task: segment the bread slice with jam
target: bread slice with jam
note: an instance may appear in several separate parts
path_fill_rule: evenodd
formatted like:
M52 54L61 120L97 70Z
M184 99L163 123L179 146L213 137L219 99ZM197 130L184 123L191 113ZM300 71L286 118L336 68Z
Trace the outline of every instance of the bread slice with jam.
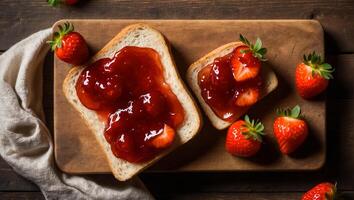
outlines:
M134 24L125 28L120 32L94 56L90 60L85 66L77 66L72 68L66 77L63 84L63 90L67 99L80 114L85 121L87 125L95 136L103 150L113 174L119 181L124 181L129 179L164 156L177 147L191 140L200 130L202 123L200 112L181 79L178 73L167 43L161 33L145 24ZM163 78L177 98L184 110L184 121L177 127L175 140L170 147L164 150L151 160L140 163L132 163L115 156L112 152L110 145L106 140L104 135L106 123L100 120L99 116L94 110L90 110L81 103L76 90L76 84L81 73L86 66L102 58L111 58L120 50L127 46L151 48L158 53L163 69Z
M187 80L191 88L195 94L201 105L205 113L211 122L214 127L220 130L224 129L230 126L236 119L240 117L247 112L247 109L239 112L233 117L234 121L228 121L223 119L219 117L204 99L202 95L201 90L199 83L198 76L199 72L207 66L213 63L215 59L225 56L233 52L236 48L240 46L244 46L244 43L240 42L233 42L223 45L204 56L195 62L188 68L187 75ZM274 90L277 86L278 82L277 78L274 72L270 68L265 65L262 65L260 73L261 78L263 83L260 89L260 98L264 97Z

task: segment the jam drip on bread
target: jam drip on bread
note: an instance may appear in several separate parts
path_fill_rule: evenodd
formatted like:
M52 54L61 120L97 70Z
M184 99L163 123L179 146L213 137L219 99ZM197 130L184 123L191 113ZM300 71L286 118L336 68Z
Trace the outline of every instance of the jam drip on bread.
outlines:
M133 163L138 163L145 162L152 159L164 149L170 147L175 137L175 131L184 120L184 110L177 98L165 81L163 75L163 67L160 60L159 54L154 50L150 48L145 48L128 46L123 48L115 54L113 58L103 58L86 67L81 73L78 79L76 86L77 95L84 106L95 111L106 124L104 136L111 147L112 151L115 156Z
M255 45L251 45L248 40L241 35L240 37L244 45L238 46L230 53L221 57L215 58L214 61L201 69L198 74L198 83L201 90L201 95L204 100L218 117L226 121L232 122L242 114L259 100L262 86L262 80L260 75L261 67L261 61L265 60L264 55L266 52L265 48L262 48L260 40L258 38Z

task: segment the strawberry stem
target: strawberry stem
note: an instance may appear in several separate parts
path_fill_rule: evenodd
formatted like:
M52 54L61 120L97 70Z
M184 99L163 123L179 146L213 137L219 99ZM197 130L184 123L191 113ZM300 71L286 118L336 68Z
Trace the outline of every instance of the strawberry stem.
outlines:
M49 44L50 44L52 52L56 50L54 49L61 48L62 44L62 38L66 35L74 30L74 26L71 23L67 22L65 23L63 28L60 24L59 27L58 25L59 31L54 33L54 35L53 40L49 41L46 42Z
M322 77L326 79L333 79L333 75L331 74L335 71L334 70L330 64L326 63L324 63L324 61L321 57L321 56L315 53L315 50L314 52L309 54L308 56L304 55L303 57L304 61L304 63L312 68L312 76L316 75L314 74L318 74Z
M246 53L251 51L254 57L255 57L262 61L266 61L265 54L267 53L267 49L262 47L262 41L258 37L255 44L250 43L248 39L246 38L241 34L240 35L240 41L244 44L249 47L249 50L241 50L241 53Z
M247 129L243 132L242 133L245 137L247 139L251 138L257 141L262 142L262 136L266 134L263 132L264 128L264 126L260 121L250 120L249 116L247 115L246 114L244 119L245 123L243 127L244 127Z

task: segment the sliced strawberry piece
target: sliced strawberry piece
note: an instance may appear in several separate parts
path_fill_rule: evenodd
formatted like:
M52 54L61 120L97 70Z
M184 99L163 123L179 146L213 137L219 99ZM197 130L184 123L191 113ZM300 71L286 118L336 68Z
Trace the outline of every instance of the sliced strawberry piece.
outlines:
M164 128L162 133L151 140L151 144L156 148L160 149L161 148L166 148L170 146L173 142L175 137L175 130L171 127L166 124L164 124Z
M254 104L259 100L260 96L260 92L258 87L247 87L239 93L238 93L236 97L235 104L236 105L241 107L250 106Z
M236 48L234 53L231 59L232 68L234 79L239 82L251 79L255 77L259 74L261 66L261 63L259 59L253 56L252 52L250 51L249 47L245 46L241 46L237 48ZM246 54L241 52L246 51Z

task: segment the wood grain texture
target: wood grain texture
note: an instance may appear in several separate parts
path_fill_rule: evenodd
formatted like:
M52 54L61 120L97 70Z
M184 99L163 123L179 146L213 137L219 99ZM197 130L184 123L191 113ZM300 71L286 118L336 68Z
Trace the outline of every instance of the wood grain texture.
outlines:
M354 85L353 81L354 59L354 54L347 54L343 55L329 55L327 61L336 68L334 73L335 79L330 81L329 90L327 97L329 99L334 101L337 99L354 99Z
M257 37L262 38L263 43L268 49L268 60L266 64L276 72L279 80L279 88L266 97L251 109L249 114L258 118L265 124L266 132L271 133L276 106L293 106L297 104L301 105L311 127L311 135L304 146L304 150L299 152L291 157L283 156L276 148L277 144L272 134L268 134L265 139L265 145L260 154L252 159L243 159L232 156L225 151L224 143L225 131L216 131L206 118L201 133L185 145L164 158L149 169L155 171L260 171L283 170L313 170L318 169L324 164L325 156L325 105L323 97L315 101L304 101L297 95L292 83L294 70L297 63L302 57L303 52L309 52L316 51L323 54L323 30L317 21L280 20L276 21L196 20L156 21L144 21L156 28L164 34L171 44L176 62L182 77L184 77L188 66L208 52L222 45L235 40L240 31L253 40ZM72 173L86 173L109 172L100 148L83 120L67 101L62 92L62 82L65 77L70 66L54 58L54 132L56 161L60 169ZM76 27L85 37L92 49L99 49L125 26L138 22L128 20L92 21L78 20L73 22ZM111 26L109 30L98 34L93 29L102 29L107 26ZM277 35L277 40L269 35ZM175 32L177 28L183 29L179 32ZM305 42L303 38L310 38Z
M191 199L196 200L250 200L251 197L254 200L296 200L300 199L300 198L303 193L297 192L293 193L289 192L285 193L257 193L251 192L253 193L215 193L211 194L207 193L194 193L190 194L178 193L173 193L161 195L157 196L157 199L162 200L166 199L167 200L187 200ZM40 200L45 199L40 192L0 192L0 199L5 200L15 200L19 199L26 200ZM350 200L354 199L354 194L351 192L343 192L342 195L343 199Z
M87 0L75 7L63 6L59 8L53 8L47 5L46 1L40 0L25 1L21 0L2 0L0 3L0 8L3 8L0 14L0 26L5 28L0 29L0 49L4 50L8 48L17 41L34 32L51 26L53 22L63 18L90 19L176 19L318 19L322 24L326 32L326 39L328 51L335 52L354 52L354 43L347 41L354 41L354 27L351 22L354 16L354 6L352 0L329 1L325 0L309 0L291 1L285 2L281 0L258 1L254 0L238 1L232 1L222 0L218 1L210 0L184 0L173 2L162 0L137 0L133 1L127 0Z
M303 194L303 193L298 192L292 193L287 192L285 193L257 193L251 192L253 193L211 193L213 194L207 193L199 193L183 194L177 193L167 194L158 198L158 199L179 200L191 200L189 199L198 200L299 200ZM346 192L342 193L342 199L345 200L353 200L354 198L354 194L351 192Z

